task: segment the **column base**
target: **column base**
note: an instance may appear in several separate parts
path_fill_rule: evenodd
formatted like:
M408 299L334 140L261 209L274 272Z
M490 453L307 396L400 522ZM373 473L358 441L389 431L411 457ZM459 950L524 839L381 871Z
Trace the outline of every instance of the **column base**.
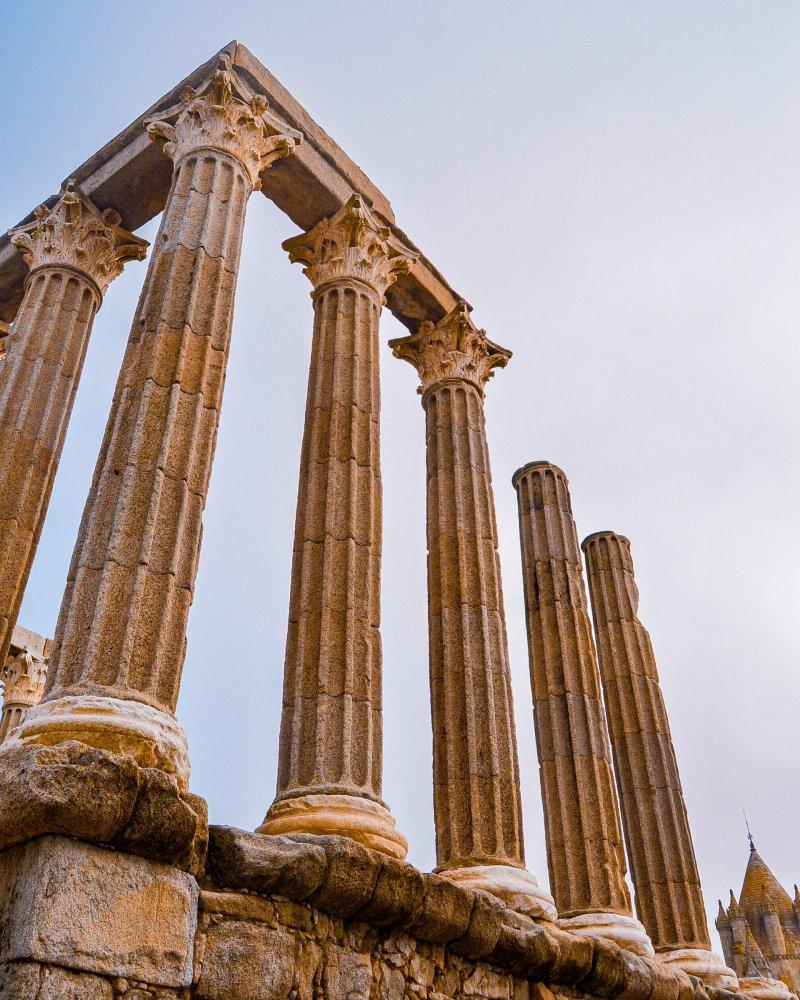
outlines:
M30 710L16 734L16 739L25 744L55 745L70 740L132 758L141 767L158 769L175 777L181 792L186 792L189 784L190 768L186 733L174 717L145 704L128 700L85 695L81 696L67 696L43 702Z
M665 965L675 966L683 971L700 979L704 984L737 992L739 988L739 982L734 971L726 966L721 956L709 950L697 948L687 948L670 951L659 952L657 959Z
M272 835L311 834L316 835L335 835L349 837L364 846L400 860L406 859L408 844L404 836L397 830L395 821L388 809L383 803L353 795L319 793L274 801L265 819L255 832Z
M739 979L739 990L754 1000L790 1000L794 995L784 982L766 977L746 977Z
M584 913L559 920L559 926L565 930L610 940L625 950L640 956L652 957L656 954L644 927L638 920L629 915L610 912Z
M475 866L438 870L437 873L466 888L483 890L498 898L511 909L537 921L553 923L557 920L557 912L552 896L544 889L540 887L535 876L526 870L507 865L477 865Z

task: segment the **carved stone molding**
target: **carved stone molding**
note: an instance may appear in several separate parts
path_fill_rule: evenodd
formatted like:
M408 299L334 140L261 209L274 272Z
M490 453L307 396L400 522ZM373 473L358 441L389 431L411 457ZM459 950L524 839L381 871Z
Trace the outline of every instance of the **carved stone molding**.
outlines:
M251 94L232 71L230 55L222 54L214 74L198 89L187 88L181 93L179 103L166 111L147 120L149 134L155 141L163 143L165 153L176 163L189 153L206 148L217 150L231 155L243 165L248 174L254 190L261 189L260 173L276 160L292 153L302 140L302 135L270 112L265 97Z
M0 670L0 682L3 686L5 704L14 704L32 706L37 704L41 698L46 677L48 663L46 659L42 659L29 650L21 650L15 654L10 655Z
M289 255L291 262L304 264L303 272L309 279L316 290L334 280L353 279L365 283L382 298L386 290L401 274L408 273L418 256L393 235L391 229L380 222L358 194L353 194L346 204L332 216L324 220L307 232L283 241L282 247Z
M483 396L486 383L493 376L495 368L505 367L512 356L511 352L489 340L484 330L478 329L470 318L471 306L462 299L452 311L436 324L425 320L416 333L390 341L389 345L396 357L408 361L416 368L420 376L421 384L418 391L422 394L439 382L450 380L461 380L473 384Z
M74 179L69 179L65 184L58 200L52 208L43 205L36 209L34 221L9 233L11 242L22 254L31 271L45 266L70 268L88 275L103 295L112 280L120 274L127 260L143 260L149 243L122 228L120 215L111 208L100 211L88 198Z

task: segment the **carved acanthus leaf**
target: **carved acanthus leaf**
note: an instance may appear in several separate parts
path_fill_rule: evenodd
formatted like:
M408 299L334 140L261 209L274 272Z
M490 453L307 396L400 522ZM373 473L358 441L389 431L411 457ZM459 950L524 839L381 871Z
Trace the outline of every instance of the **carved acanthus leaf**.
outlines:
M437 324L425 320L416 333L390 341L389 345L396 357L406 360L417 369L421 382L418 392L423 393L438 382L456 379L473 383L482 395L486 384L493 375L495 368L505 367L512 356L511 352L488 339L484 330L478 329L471 320L469 304L462 300Z
M380 222L358 194L353 194L348 201L332 216L323 220L306 233L287 239L282 245L293 263L299 262L305 265L303 271L315 288L337 279L352 279L359 280L370 286L382 297L387 289L398 277L411 269L418 256L394 236L390 228Z
M85 272L104 294L111 281L119 275L128 260L143 260L149 243L122 228L120 215L111 208L100 211L88 198L73 178L66 182L56 203L51 209L44 204L35 210L35 221L10 232L10 243L20 251L30 269L45 266L66 266Z
M267 102L263 96L251 94L232 70L230 56L222 54L214 74L198 89L187 88L181 93L180 102L171 108L147 120L148 133L154 140L163 144L164 152L176 163L185 155L199 149L208 148L222 151L236 158L246 170L255 191L261 188L260 173L278 159L292 153L302 140L302 134L289 126L268 110Z
M3 686L5 704L22 704L30 706L38 704L42 696L47 672L48 662L27 650L22 650L14 655L9 655L0 672L0 682Z

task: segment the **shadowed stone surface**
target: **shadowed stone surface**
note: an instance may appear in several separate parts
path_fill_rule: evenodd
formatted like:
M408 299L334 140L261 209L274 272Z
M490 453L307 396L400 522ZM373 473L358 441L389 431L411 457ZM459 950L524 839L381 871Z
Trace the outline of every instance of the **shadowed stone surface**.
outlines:
M204 800L192 795L188 800L180 796L175 780L154 769L140 769L131 759L71 741L52 747L11 743L4 746L0 771L0 850L46 834L61 834L96 843L112 845L126 851L196 871L204 869L207 816Z

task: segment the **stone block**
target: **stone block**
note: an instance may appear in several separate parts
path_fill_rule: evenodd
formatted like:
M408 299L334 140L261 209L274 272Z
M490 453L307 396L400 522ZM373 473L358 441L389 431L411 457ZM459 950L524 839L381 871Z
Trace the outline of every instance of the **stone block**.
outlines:
M204 800L196 796L181 797L174 779L154 768L139 768L130 758L71 740L52 746L8 743L0 749L0 850L48 834L61 834L94 843L110 843L118 849L198 872L204 866L207 811Z
M114 1000L114 991L110 981L87 973L68 971L64 969L25 962L12 964L0 967L0 1000ZM125 1000L134 1000L129 997Z
M168 987L189 986L192 976L193 945L197 921L198 887L193 877L172 867L60 837L47 836L0 854L0 899L3 905L0 920L0 962L32 960L115 977L121 977Z
M264 894L274 891L295 901L305 899L321 885L327 868L325 849L312 843L295 842L283 837L249 833L231 827L213 826L209 830L209 872L217 885L225 888L244 889Z
M212 926L209 930L199 978L195 991L195 1000L288 1000L294 984L298 949L296 939L287 930L239 921L226 921Z

